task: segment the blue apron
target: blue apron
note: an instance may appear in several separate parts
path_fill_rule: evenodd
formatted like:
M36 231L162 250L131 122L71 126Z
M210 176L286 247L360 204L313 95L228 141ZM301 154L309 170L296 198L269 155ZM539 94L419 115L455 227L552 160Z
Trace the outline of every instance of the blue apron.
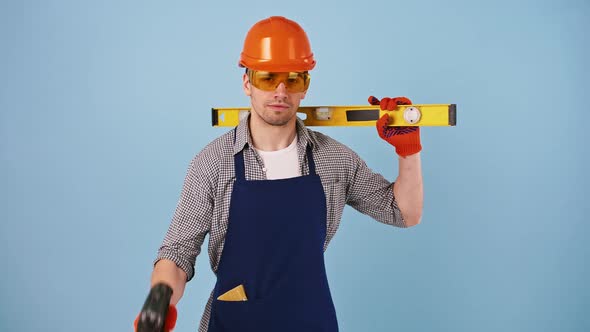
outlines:
M239 331L274 332L338 332L336 315L329 288L325 269L323 248L326 236L326 198L320 179L316 172L311 149L308 145L306 153L309 165L309 175L287 179L246 181L243 151L234 156L236 177L232 193L227 234L218 270L208 330L210 332L235 332ZM216 298L239 285L244 285L248 301L221 301Z

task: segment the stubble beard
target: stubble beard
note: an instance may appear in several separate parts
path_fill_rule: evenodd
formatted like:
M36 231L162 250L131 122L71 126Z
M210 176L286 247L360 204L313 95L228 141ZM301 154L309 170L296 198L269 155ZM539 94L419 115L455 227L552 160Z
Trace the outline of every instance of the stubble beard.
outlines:
M265 110L261 113L257 112L258 116L267 124L271 126L276 126L278 127L287 125L296 115L296 112L286 111L281 112L269 110Z

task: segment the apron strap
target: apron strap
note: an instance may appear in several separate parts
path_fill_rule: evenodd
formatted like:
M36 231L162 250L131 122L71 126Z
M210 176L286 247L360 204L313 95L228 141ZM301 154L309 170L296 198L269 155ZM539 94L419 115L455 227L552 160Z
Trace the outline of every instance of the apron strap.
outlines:
M245 180L245 167L244 162L243 151L242 149L239 153L234 156L234 163L236 178L238 180ZM235 127L234 130L234 146L235 144L237 127Z
M316 175L316 171L315 164L313 157L312 149L310 145L308 143L306 151L309 168L309 175Z

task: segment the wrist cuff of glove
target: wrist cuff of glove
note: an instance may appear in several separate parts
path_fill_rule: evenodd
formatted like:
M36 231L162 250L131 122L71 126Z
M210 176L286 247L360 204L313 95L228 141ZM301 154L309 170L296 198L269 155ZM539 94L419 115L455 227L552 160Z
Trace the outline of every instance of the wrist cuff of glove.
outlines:
M170 305L168 311L166 318L165 325L164 327L165 331L172 331L174 328L176 324L177 318L177 310L175 306L176 305Z
M398 147L396 148L396 152L399 156L404 157L415 154L421 151L422 147L418 144L419 145L407 146L408 147L405 146L400 148Z
M406 157L413 154L420 152L422 149L422 147L420 142L420 138L417 134L415 137L409 137L408 141L403 144L398 144L400 145L395 146L397 154L402 157Z

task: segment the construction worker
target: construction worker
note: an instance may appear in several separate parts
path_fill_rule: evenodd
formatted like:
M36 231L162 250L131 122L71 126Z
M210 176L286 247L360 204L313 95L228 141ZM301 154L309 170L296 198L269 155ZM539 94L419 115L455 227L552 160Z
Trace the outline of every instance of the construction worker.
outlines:
M295 114L309 87L311 71L316 64L307 35L297 23L286 18L274 16L256 23L247 34L239 63L245 69L242 86L251 103L251 114L235 128L210 143L191 161L177 208L168 231L158 253L151 280L152 288L136 322L136 331L171 331L176 320L176 305L182 296L186 283L193 278L195 261L206 235L210 235L208 251L211 267L217 278L199 327L199 332L240 331L338 331L337 317L328 284L324 263L324 252L338 228L345 203L383 223L400 227L409 227L419 223L422 211L423 197L420 155L421 146L418 127L389 127L387 114L377 121L377 130L381 138L393 145L399 157L399 175L394 184L371 171L355 152L328 136L308 129ZM369 96L370 104L380 104L382 110L393 110L400 104L411 104L410 100L404 97L379 99Z

